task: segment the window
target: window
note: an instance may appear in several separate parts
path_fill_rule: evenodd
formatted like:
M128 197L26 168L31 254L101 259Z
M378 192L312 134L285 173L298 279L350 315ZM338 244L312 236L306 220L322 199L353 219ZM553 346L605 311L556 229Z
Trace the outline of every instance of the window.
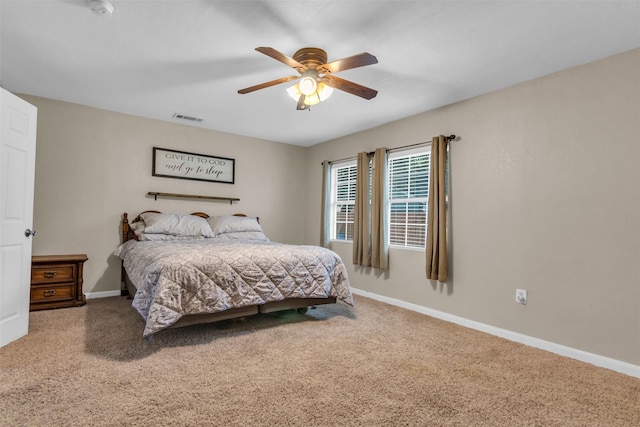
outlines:
M397 246L425 248L426 233L429 179L430 147L426 147L417 150L397 152L389 155L388 171L389 217L389 244Z
M430 146L389 153L387 186L388 194L389 245L403 247L424 248L426 243L426 232L428 205ZM339 240L352 241L354 234L354 211L357 169L356 162L351 162L332 165L331 204L331 240Z
M357 173L356 161L332 166L331 179L332 196L331 211L331 222L332 226L331 233L331 239L338 240L353 240L354 230L354 208L356 192L356 171Z

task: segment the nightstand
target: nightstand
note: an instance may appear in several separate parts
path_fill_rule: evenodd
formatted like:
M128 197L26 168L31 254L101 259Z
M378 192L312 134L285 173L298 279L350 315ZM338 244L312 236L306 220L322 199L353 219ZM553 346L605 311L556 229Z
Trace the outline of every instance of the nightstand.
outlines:
M85 297L83 293L83 263L89 259L85 254L76 254L72 255L58 255L32 256L30 302L30 311L59 308L80 306L86 303Z

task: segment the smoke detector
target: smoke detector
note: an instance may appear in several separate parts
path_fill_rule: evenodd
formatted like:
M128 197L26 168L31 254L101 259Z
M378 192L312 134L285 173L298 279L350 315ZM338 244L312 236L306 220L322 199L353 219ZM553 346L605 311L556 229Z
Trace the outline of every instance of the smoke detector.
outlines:
M88 3L91 10L94 14L101 16L111 16L114 10L114 6L106 0L89 0Z

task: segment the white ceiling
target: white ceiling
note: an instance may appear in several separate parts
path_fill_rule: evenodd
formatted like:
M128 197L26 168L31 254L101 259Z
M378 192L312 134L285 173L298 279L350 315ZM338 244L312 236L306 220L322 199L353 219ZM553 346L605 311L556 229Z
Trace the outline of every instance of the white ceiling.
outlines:
M303 146L309 146L621 52L640 47L640 1L400 1L322 1L294 0L290 1L112 0L115 10L111 17L100 17L90 12L86 0L0 0L0 84L9 91L66 101L119 112ZM291 57L301 47L315 46L326 50L331 61L366 51L378 57L379 64L340 72L336 75L379 91L378 96L368 101L341 91L309 111L299 111L284 90L291 84L283 84L240 96L236 90L297 73L289 67L254 50L258 46L272 47ZM193 124L173 118L174 113L203 118L201 123Z

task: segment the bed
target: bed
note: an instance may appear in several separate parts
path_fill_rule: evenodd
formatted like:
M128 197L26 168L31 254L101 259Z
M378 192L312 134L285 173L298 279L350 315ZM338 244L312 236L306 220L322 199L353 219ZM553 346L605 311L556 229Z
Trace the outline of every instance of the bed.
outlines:
M345 266L339 256L331 250L317 246L291 245L271 241L265 236L258 219L240 215L211 216L201 212L189 214L168 214L157 211L145 211L129 222L127 212L122 215L122 243L114 253L122 259L122 293L133 297L133 306L145 321L143 336L147 338L164 329L291 309L305 313L308 307L341 302L353 307L353 301Z

